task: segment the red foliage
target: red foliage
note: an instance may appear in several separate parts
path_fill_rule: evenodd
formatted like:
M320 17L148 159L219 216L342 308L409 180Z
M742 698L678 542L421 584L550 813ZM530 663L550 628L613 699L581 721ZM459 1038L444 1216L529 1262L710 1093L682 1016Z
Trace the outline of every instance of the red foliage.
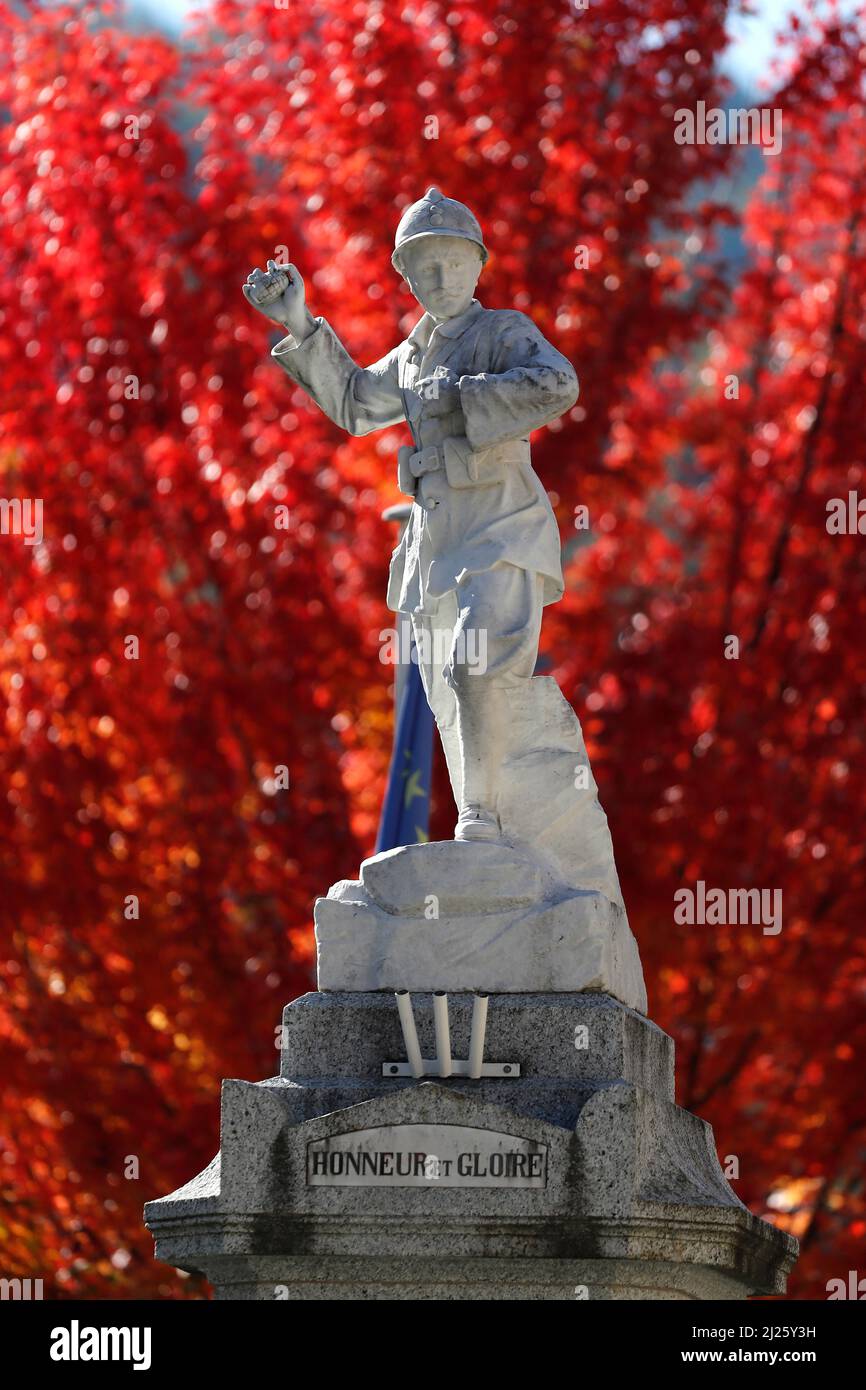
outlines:
M853 25L798 32L796 66L771 104L785 110L784 154L769 158L744 216L752 259L732 294L714 262L713 236L734 214L706 200L705 184L743 155L725 146L677 146L672 137L675 107L724 101L715 73L726 17L719 0L598 0L584 13L559 0L430 0L422 6L326 0L278 10L270 0L218 0L188 51L120 30L83 3L28 15L0 2L0 209L1 495L44 499L44 543L4 535L0 680L7 721L2 756L3 959L0 963L0 1047L5 1087L1 1229L5 1273L42 1275L53 1292L121 1297L192 1292L153 1262L140 1204L190 1177L216 1149L219 1077L269 1075L281 1003L311 985L311 900L371 849L390 744L389 676L377 660L390 536L378 513L395 495L393 457L402 432L346 441L267 360L266 328L239 295L247 270L284 246L303 271L314 310L331 317L359 359L378 358L417 315L389 266L390 239L401 208L433 181L478 210L493 254L478 291L485 304L524 308L578 366L583 396L569 416L535 440L538 469L555 495L569 559L569 595L546 620L548 657L585 724L648 977L652 1016L678 1038L680 1100L713 1122L721 1153L739 1156L743 1200L806 1238L792 1293L822 1296L826 1280L856 1267L866 1115L855 1072L863 1037L863 849L853 811L862 801L865 570L861 537L827 535L825 501L863 485L865 216L861 46ZM675 925L673 891L702 877L711 886L783 889L784 931ZM577 545L571 521L576 504L589 506L592 544ZM724 659L726 635L740 636L740 660ZM291 787L274 792L274 769L283 765Z

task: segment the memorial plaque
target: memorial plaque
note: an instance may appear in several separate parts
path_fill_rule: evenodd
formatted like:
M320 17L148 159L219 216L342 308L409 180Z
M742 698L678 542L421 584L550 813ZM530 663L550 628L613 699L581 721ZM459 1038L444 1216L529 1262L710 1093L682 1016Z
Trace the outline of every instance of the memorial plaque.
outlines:
M307 1147L307 1182L309 1186L545 1188L547 1180L547 1147L540 1143L493 1130L443 1124L405 1124L352 1131L310 1142Z

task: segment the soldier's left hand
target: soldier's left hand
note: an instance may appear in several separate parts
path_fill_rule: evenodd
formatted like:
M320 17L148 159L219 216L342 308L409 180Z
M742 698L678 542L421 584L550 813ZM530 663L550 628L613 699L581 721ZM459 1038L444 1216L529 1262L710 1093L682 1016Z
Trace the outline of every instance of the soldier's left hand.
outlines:
M416 383L414 388L422 403L424 417L430 419L449 414L460 409L460 397L459 388L456 382L440 376L422 378Z

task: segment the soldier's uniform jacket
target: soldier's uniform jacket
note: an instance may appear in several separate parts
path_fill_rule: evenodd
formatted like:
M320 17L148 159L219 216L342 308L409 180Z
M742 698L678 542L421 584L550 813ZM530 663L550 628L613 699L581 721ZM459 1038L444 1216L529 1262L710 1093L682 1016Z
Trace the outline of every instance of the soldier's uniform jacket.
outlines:
M291 335L272 348L272 355L336 425L357 436L407 420L414 442L398 451L399 487L416 502L402 540L392 556L387 603L396 612L433 612L437 600L469 574L487 570L502 560L544 576L544 604L558 600L563 591L559 533L551 505L530 461L529 433L565 413L579 396L575 370L522 312L507 310L487 310L475 298L463 314L437 325L426 312L407 338L371 367L359 368L323 318L299 347ZM415 387L421 379L435 376L459 385L460 410L434 419Z

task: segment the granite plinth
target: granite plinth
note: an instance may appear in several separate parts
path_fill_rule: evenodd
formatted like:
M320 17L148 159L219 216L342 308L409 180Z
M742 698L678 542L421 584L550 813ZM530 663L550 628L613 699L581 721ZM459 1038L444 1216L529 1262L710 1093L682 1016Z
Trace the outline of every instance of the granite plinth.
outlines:
M496 995L489 1000L486 1058L520 1063L519 1078L417 1080L382 1076L382 1065L405 1056L394 998L377 993L304 995L285 1009L280 1076L258 1083L229 1080L222 1086L221 1153L197 1179L144 1209L161 1260L207 1275L218 1298L285 1299L487 1300L737 1298L782 1291L797 1249L795 1240L750 1214L722 1175L709 1126L673 1103L673 1042L646 1018L604 995ZM451 998L452 1053L462 1057L468 1042L471 997ZM433 1055L432 1000L421 995L414 1002L422 1055Z

